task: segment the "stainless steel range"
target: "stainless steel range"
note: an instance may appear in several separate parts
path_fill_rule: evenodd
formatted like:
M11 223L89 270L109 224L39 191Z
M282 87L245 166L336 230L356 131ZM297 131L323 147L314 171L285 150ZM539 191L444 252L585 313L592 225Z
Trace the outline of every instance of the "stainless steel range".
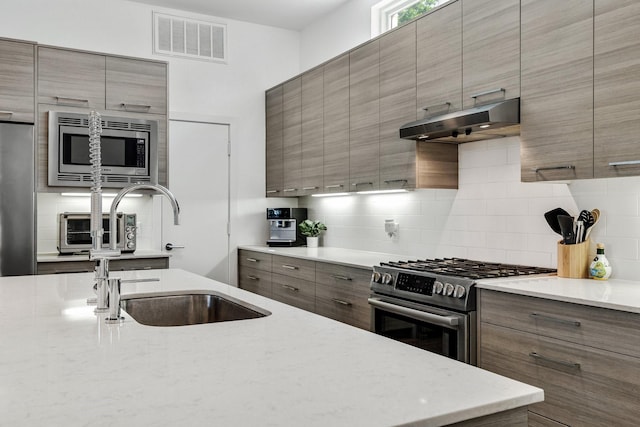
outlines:
M374 267L371 282L372 297L368 300L372 308L372 331L379 334L467 363L476 365L476 281L480 279L510 277L525 275L550 275L557 271L548 268L474 261L460 258L446 258L409 261L389 262Z

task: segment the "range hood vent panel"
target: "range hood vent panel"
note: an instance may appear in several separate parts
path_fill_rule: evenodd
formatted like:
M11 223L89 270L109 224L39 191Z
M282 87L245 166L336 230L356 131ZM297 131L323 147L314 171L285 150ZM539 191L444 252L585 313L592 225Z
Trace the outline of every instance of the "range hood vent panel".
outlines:
M490 139L507 136L518 135L520 130L520 98L515 98L499 102L484 105L465 110L426 118L403 125L400 129L400 138L409 139L420 141L433 141L459 143Z

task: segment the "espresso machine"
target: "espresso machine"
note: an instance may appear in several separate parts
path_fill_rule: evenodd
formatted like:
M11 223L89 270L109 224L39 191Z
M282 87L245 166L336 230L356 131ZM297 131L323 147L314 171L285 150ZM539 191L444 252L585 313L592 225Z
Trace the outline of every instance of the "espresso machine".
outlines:
M301 234L298 225L303 221L307 219L307 208L267 208L267 220L269 223L269 238L267 242L268 246L299 246L304 245L306 241L305 237Z

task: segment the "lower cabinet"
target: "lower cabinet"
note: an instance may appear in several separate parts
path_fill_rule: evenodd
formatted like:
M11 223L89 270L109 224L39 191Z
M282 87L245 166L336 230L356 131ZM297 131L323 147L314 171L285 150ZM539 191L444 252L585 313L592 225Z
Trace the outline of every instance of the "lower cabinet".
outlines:
M488 290L480 290L479 313L480 324L478 358L480 367L541 388L545 391L545 401L531 406L530 426L558 426L562 425L581 426L636 426L640 417L639 397L640 389L640 315Z
M68 260L70 261L37 262L37 274L58 274L82 272L93 272L95 268L95 262L87 260ZM152 269L165 269L169 268L169 257L158 257L156 258L136 258L111 260L109 263L109 271L143 270Z
M368 303L371 269L350 267L326 262L319 262L293 257L266 254L261 252L245 250L239 250L238 263L238 275L240 288L354 326L367 330L370 330L370 311Z

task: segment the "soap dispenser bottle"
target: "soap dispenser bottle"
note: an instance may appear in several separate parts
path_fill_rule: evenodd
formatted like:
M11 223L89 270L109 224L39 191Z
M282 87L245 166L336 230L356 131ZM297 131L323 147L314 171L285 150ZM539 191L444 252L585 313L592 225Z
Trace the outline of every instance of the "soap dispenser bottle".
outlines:
M596 256L590 265L590 275L593 279L600 280L606 280L611 276L612 269L605 255L604 250L604 246L602 243L598 243Z

